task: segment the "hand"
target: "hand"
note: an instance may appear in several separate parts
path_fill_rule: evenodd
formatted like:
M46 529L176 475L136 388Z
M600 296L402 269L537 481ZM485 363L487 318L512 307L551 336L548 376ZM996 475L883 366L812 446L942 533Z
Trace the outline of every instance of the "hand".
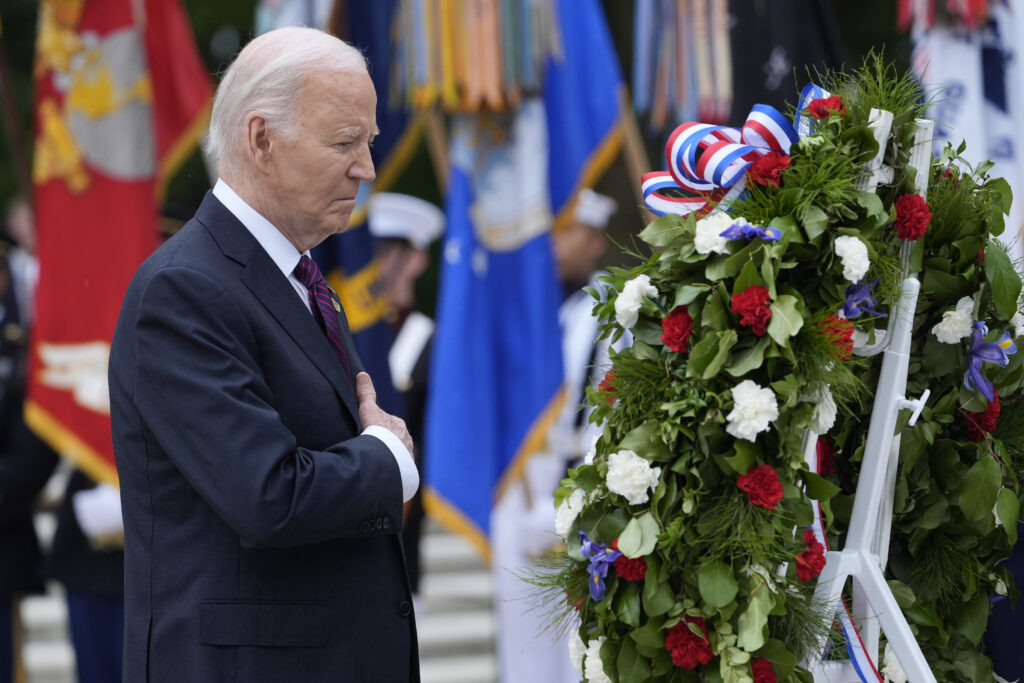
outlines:
M368 373L360 372L356 378L356 388L358 403L358 413L364 428L372 425L381 426L393 433L405 445L411 456L414 448L412 439L403 420L387 413L378 406L376 400L377 396L371 379Z

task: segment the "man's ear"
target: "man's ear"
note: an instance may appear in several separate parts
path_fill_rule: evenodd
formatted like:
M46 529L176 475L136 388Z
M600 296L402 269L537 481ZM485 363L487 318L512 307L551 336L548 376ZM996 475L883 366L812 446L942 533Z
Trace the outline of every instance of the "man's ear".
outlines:
M255 168L266 173L269 168L272 149L272 139L265 118L259 112L250 112L245 121L245 128L247 139L246 152Z

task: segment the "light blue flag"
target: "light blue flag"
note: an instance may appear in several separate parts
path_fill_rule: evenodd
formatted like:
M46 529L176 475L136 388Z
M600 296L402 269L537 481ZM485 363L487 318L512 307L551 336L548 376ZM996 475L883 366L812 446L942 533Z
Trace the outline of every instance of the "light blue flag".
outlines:
M561 344L557 312L561 297L552 254L549 232L552 220L546 169L546 121L541 101L529 101L513 115L485 117L466 116L454 121L451 144L451 172L446 207L448 223L438 307L438 327L432 362L426 422L426 456L430 466L426 503L429 514L470 538L484 557L489 557L488 536L490 511L503 482L543 439L546 423L557 414L562 380Z

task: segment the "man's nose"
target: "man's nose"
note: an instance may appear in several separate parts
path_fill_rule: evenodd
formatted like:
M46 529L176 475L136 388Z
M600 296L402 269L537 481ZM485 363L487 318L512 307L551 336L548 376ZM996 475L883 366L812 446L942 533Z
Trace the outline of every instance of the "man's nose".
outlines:
M349 176L367 182L372 182L376 178L375 170L368 144L363 149L358 158L349 170Z

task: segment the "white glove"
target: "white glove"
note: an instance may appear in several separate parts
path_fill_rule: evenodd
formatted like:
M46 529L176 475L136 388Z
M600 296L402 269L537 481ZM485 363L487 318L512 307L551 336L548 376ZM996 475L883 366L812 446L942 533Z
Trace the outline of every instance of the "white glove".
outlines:
M122 537L124 532L121 510L121 503L118 489L108 484L103 483L94 488L76 492L72 499L72 505L78 522L84 533L91 541L100 542Z

